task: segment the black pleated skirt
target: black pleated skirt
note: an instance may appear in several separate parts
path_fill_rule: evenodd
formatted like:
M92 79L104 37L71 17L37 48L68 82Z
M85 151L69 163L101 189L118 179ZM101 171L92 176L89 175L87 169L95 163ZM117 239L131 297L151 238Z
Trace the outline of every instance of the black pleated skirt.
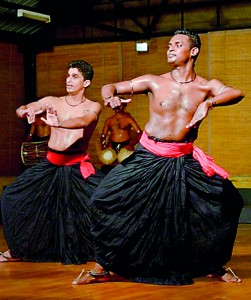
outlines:
M98 172L86 179L82 177L78 163L70 166L59 166L52 164L45 158L44 161L33 166L20 175L15 182L6 187L3 192L1 201L2 209L3 229L8 246L12 253L13 257L19 257L26 261L35 261L39 262L54 261L59 261L65 264L80 264L92 260L94 256L93 249L93 243L90 231L90 198L93 192L104 176L103 174Z
M92 198L92 231L97 262L107 270L112 271L132 281L155 284L180 285L193 283L193 278L211 273L224 274L223 266L230 260L238 226L238 220L244 202L238 191L229 180L223 180L220 176L209 177L203 172L201 166L190 154L177 158L168 158L156 156L139 145L133 154L113 169L108 174L96 190Z

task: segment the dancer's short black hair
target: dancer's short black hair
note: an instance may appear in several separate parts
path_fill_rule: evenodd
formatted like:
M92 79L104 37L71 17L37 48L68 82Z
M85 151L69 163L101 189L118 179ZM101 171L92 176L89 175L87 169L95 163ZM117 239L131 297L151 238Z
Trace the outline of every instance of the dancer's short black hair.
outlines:
M83 60L75 60L71 62L70 62L68 66L68 69L73 68L77 68L82 74L85 80L90 80L91 82L94 76L94 72L93 68L90 64Z

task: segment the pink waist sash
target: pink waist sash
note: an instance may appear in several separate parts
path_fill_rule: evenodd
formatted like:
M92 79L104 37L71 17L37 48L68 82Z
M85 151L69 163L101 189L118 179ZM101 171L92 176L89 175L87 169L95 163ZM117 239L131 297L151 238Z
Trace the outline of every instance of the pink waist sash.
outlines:
M159 156L167 157L171 158L175 158L192 153L193 157L199 162L202 167L203 171L210 177L216 174L220 175L221 177L225 179L229 177L229 174L221 167L214 163L214 159L206 154L199 148L193 145L193 143L176 143L160 142L149 139L145 131L144 131L142 135L140 140L140 144L145 148L151 152Z
M76 163L80 163L80 170L83 177L86 178L90 176L91 174L95 174L95 170L92 164L89 160L90 160L90 156L87 154L77 154L67 155L56 153L49 151L48 152L46 158L52 163L56 165L62 165L62 166L75 164Z

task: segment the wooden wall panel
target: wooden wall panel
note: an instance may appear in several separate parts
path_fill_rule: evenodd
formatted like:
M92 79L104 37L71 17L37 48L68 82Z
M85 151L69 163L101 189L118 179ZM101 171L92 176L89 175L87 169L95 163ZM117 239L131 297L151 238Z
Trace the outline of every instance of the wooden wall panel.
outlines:
M251 31L216 32L208 34L210 49L210 71L209 76L212 78L217 78L229 85L243 90L246 96L244 100L238 104L233 106L216 108L212 113L211 124L211 135L210 139L212 156L233 175L246 175L251 173L250 151L251 141L251 137L250 133L251 125L250 115L251 111L251 105L249 100L251 91L249 82L250 80L250 74L251 62L250 57Z
M20 54L16 45L0 42L0 84L1 90L0 99L1 111L0 126L1 130L0 141L0 176L12 176L20 173L22 166L20 153L21 143L23 142L25 134L25 123L17 118L15 112L16 108L24 102L24 90L23 67L23 57L21 53Z

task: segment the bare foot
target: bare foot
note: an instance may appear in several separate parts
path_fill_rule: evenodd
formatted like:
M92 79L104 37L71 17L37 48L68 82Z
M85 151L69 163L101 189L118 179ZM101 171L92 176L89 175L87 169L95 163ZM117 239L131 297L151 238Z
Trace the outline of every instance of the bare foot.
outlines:
M0 263L7 262L17 262L23 260L19 258L12 258L11 254L9 249L4 252L0 252Z
M109 272L103 271L105 272L99 272L97 273L93 271L85 271L84 268L75 280L71 283L74 285L86 284L95 283L112 281L111 274L110 276Z
M102 266L96 263L92 271L86 271L83 269L76 279L72 282L73 285L82 284L88 284L98 282L102 282L111 281L111 277L110 273L104 270Z
M236 275L232 270L231 268L227 268L226 271L226 273L221 277L221 281L222 280L226 282L229 282L238 283L242 282L241 278Z
M227 268L226 271L226 273L222 276L214 274L210 274L206 277L211 278L218 278L223 281L225 282L240 283L242 282L241 278L236 275L231 268Z

